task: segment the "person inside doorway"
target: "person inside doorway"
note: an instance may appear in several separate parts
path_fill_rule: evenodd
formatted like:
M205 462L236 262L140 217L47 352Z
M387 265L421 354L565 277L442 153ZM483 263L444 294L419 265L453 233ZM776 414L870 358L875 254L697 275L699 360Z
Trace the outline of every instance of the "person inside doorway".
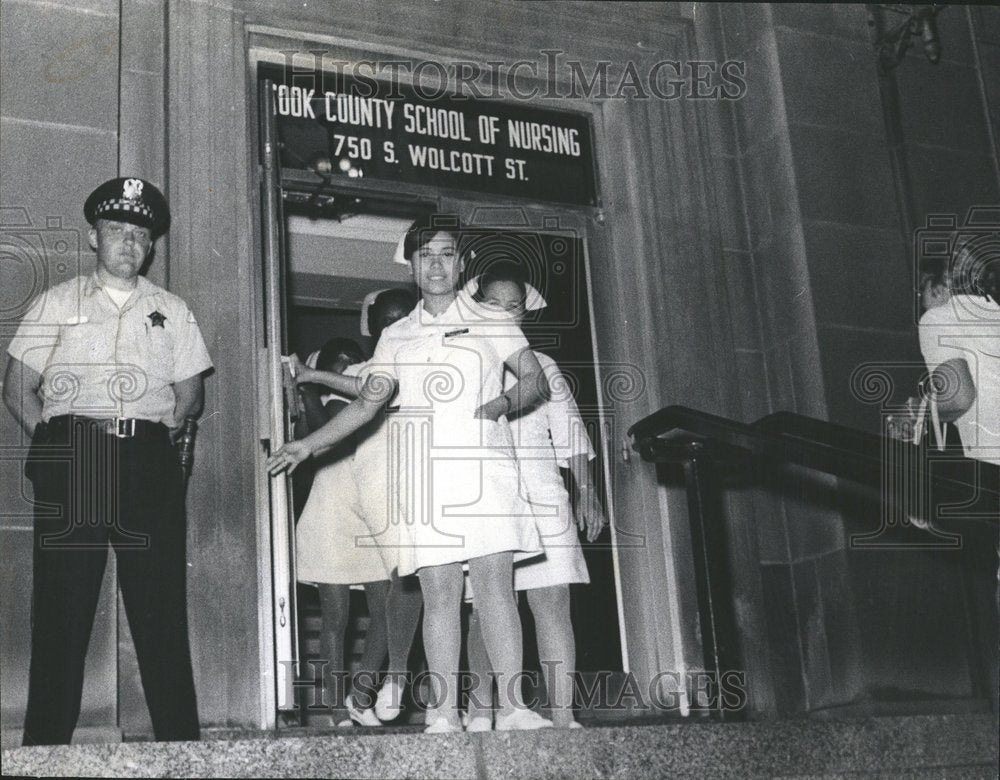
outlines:
M400 578L396 566L397 528L388 518L389 477L388 468L388 429L383 410L373 421L354 434L355 449L349 463L351 484L344 487L343 497L351 496L351 511L365 526L354 528L355 535L343 541L343 549L333 552L331 559L349 554L358 556L359 561L368 560L377 549L389 579L383 608L369 601L369 626L362 669L380 669L387 650L389 659L387 674L374 705L374 714L379 722L395 720L402 710L402 697L411 647L421 612L422 600L419 585L412 576ZM407 315L416 303L416 296L407 289L391 288L373 292L367 296L362 306L360 332L377 343L384 329ZM341 375L356 377L366 368L367 363L353 360L348 366L339 363L297 367L295 372L300 388L315 385L338 384ZM343 406L346 399L332 388L328 399L338 398ZM363 725L377 725L366 714ZM305 553L311 556L317 554L313 549ZM331 561L325 561L321 566L328 567ZM351 698L347 704L357 706ZM343 643L343 628L339 634Z
M320 639L324 700L337 727L381 725L371 707L346 690L344 641L348 622L351 586L363 586L371 620L366 634L359 675L373 676L380 667L386 651L385 616L389 585L389 574L377 547L361 547L356 540L371 535L368 526L357 510L358 498L352 467L355 454L355 437L349 437L317 458L316 469L304 508L296 528L296 565L298 581L317 586L321 613ZM320 395L319 387L309 381L311 369L300 365L295 371L305 411L306 434L323 426L347 405L347 399ZM318 371L342 371L362 360L360 348L352 340L336 338L328 341L315 357ZM360 687L356 678L351 685L352 691Z
M294 430L295 439L302 438L325 424L336 411L351 400L325 390L321 385L303 382L297 377L299 394L301 402ZM343 372L348 366L361 363L364 359L360 346L352 339L336 337L327 340L321 348L309 354L304 364L311 368L322 366L329 370ZM316 471L325 462L336 460L342 454L340 450L323 454L323 458L314 459L293 474L293 492L296 523L300 519L311 491Z
M550 397L542 369L519 328L508 320L501 323L468 296L458 294L463 265L457 221L432 215L414 222L403 239L403 250L422 298L410 314L384 331L367 372L360 378L345 377L338 391L358 396L342 413L307 439L286 444L268 459L267 468L272 475L290 469L324 447L332 446L372 420L394 395L398 399L397 430L409 447L400 447L401 489L394 500L400 527L399 574L418 573L425 603L423 627L424 644L435 697L427 713L428 733L460 731L457 680L461 640L462 564L467 562L482 620L484 639L491 664L499 679L497 730L550 727L552 723L525 707L517 682L522 668L521 628L512 586L514 559L541 554L541 541L530 508L522 498L507 416ZM505 365L519 381L509 390L503 391L502 376Z
M512 416L511 423L522 483L536 516L545 552L543 556L514 565L514 587L517 592L525 591L534 621L553 724L558 728L580 728L573 715L573 688L576 649L570 610L570 583L590 583L577 532L578 526L593 543L607 522L590 477L589 462L596 457L570 389L575 385L564 377L555 362L545 354L534 351L552 389L552 399ZM518 268L510 263L500 263L470 282L466 289L485 304L508 314L520 326L526 312L542 310L547 305L538 290L524 280ZM467 649L471 679L480 683L469 695L468 731L492 730L492 687L489 677L489 657L482 640L480 613L474 608L470 619ZM577 501L571 503L560 469L568 469L572 474ZM514 378L505 372L505 385L509 390Z

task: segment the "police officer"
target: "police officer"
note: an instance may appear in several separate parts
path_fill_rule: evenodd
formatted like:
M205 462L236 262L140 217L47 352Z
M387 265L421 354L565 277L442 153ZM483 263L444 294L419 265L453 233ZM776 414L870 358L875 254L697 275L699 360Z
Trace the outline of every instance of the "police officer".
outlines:
M51 287L32 303L10 345L3 400L32 440L26 469L35 493L31 659L24 745L69 743L80 711L85 658L110 544L115 551L119 581L155 735L158 740L199 739L199 727L188 639L185 585L185 519L181 469L172 441L186 417L199 415L203 402L203 374L212 364L198 327L185 302L139 274L169 220L168 202L155 186L139 178L117 178L100 185L87 199L83 213L90 224L89 241L97 256L96 272Z

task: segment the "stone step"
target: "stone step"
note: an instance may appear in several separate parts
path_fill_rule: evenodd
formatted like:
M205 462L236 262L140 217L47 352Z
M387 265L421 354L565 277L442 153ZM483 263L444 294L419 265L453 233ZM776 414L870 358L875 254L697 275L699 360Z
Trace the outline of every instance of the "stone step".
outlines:
M152 777L417 777L526 778L763 777L817 775L998 777L997 720L993 715L947 715L939 716L877 717L853 720L797 720L726 724L695 723L631 726L596 726L582 730L430 735L398 729L388 735L361 729L318 736L208 739L198 743L134 743L22 748L2 752L3 775L33 776Z

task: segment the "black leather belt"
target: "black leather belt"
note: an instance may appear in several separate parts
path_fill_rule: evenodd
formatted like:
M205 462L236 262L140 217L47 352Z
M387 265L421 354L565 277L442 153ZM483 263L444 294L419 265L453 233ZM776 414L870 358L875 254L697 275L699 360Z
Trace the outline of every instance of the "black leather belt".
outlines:
M144 419L115 417L111 418L93 418L76 415L61 415L52 418L45 423L49 431L58 433L71 431L76 425L85 426L92 430L122 439L145 438L164 434L168 431L164 424Z

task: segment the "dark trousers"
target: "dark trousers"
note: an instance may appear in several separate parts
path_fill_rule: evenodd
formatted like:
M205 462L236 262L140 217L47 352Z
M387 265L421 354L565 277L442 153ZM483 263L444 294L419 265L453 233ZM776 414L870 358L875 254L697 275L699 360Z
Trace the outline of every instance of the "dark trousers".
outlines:
M120 439L100 431L84 420L59 418L59 423L41 424L35 432L27 468L35 489L31 658L28 701L23 745L69 744L80 712L85 659L110 545L115 549L119 584L136 654L156 740L198 740L199 726L188 638L186 602L186 527L180 466L164 425L146 426L138 438Z

